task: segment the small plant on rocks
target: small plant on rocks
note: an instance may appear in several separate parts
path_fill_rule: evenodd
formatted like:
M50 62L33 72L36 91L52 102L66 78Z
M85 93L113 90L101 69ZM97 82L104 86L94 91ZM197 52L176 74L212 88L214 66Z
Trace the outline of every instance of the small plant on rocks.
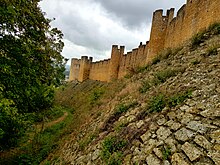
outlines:
M159 95L154 97L150 100L148 108L149 112L160 112L166 105L165 98L166 97L162 94Z
M139 103L135 102L133 102L131 103L126 105L124 104L119 104L116 108L114 114L114 116L118 116L122 114L123 113L127 112L130 108L134 107Z
M171 148L169 147L165 147L162 152L163 156L163 159L166 160L168 159L171 154Z
M207 55L209 56L213 55L217 55L218 54L218 50L217 50L219 46L217 45L214 45L210 46L207 50Z
M109 165L120 165L122 161L122 155L123 157L122 151L126 146L127 145L127 141L120 139L119 137L113 136L114 137L109 137L105 138L104 142L102 143L102 147L101 156L104 161Z

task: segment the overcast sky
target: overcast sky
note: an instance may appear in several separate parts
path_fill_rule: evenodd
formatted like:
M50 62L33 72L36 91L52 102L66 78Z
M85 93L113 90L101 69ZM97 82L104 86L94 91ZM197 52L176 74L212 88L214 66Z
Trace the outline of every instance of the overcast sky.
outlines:
M62 55L67 58L79 58L82 56L90 56L94 57L94 60L100 60L106 58L110 58L111 45L115 44L126 46L126 50L128 51L139 46L140 41L144 43L149 40L152 15L152 12L158 9L164 9L164 15L166 10L173 7L177 10L184 4L186 0L43 0L40 4L43 11L47 13L46 17L56 19L52 22L52 26L57 27L64 33L64 48ZM70 65L70 59L68 63Z

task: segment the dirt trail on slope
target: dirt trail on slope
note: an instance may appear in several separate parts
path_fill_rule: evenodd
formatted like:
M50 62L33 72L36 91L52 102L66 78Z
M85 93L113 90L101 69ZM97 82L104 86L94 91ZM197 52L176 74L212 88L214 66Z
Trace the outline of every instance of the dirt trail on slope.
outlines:
M66 112L64 112L63 116L62 116L59 118L55 120L48 123L43 124L43 129L50 127L58 123L64 121L62 120L66 120L65 119L68 115L68 113ZM42 128L42 124L38 124L37 126L36 124L36 129L38 130Z

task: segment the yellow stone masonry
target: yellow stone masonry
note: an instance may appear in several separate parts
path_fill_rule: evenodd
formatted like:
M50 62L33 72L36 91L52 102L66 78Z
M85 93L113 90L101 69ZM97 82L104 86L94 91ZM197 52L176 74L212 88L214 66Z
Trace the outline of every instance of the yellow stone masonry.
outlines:
M177 47L186 42L194 35L200 31L207 28L212 24L220 21L220 0L187 0L187 3L182 6L177 13L177 17L174 17L174 8L169 9L164 17L163 14L163 10L156 10L153 14L152 24L150 38L144 45L141 43L138 48L136 48L126 54L124 52L125 47L123 46L118 47L117 45L113 45L112 48L111 59L104 60L96 62L92 62L92 57L83 56L79 59L73 58L71 62L71 67L70 72L69 81L76 80L81 81L81 82L87 79L103 81L107 81L107 82L124 77L129 71L137 67L140 67L145 65L152 61L155 56L164 49Z

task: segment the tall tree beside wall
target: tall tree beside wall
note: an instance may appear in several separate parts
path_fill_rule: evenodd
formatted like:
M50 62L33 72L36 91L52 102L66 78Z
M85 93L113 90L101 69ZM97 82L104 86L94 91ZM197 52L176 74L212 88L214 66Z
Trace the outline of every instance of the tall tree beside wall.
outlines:
M56 28L52 28L49 24L51 20L45 18L45 14L41 10L38 4L40 0L1 0L0 11L0 100L0 143L7 139L6 134L8 128L5 119L8 117L13 119L13 114L17 119L19 115L31 112L38 112L52 105L53 97L53 88L61 83L64 78L64 71L65 59L60 55L64 45L62 41L63 33ZM17 129L11 128L11 132L9 136L14 134L18 135ZM7 123L10 124L16 127L16 119L15 122ZM21 119L19 116L17 123L21 123Z

